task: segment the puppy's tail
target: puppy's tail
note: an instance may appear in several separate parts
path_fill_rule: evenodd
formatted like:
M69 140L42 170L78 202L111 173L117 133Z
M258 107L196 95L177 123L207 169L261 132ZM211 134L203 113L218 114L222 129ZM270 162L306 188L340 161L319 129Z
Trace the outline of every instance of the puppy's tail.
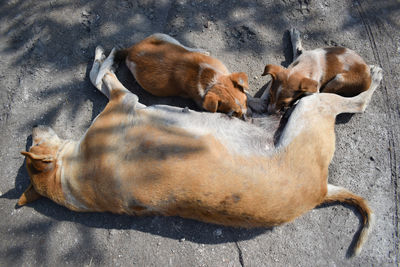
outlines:
M352 193L344 188L328 184L328 191L326 196L322 204L328 203L337 202L345 203L353 206L357 208L361 214L363 219L363 225L360 232L356 242L355 243L354 248L350 256L355 256L360 254L362 247L367 240L368 236L371 231L375 221L375 217L372 211L369 207L367 201L361 197Z
M115 54L114 61L115 63L119 63L125 61L125 60L129 53L129 49L121 49L117 50Z

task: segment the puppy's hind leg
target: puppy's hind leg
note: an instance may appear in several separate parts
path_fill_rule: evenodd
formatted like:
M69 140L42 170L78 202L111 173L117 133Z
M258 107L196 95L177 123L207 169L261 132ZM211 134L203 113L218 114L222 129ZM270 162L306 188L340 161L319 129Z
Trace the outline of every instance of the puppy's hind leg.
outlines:
M294 61L302 54L303 50L302 44L300 36L300 32L297 29L293 28L289 31L290 35L293 52L293 61Z
M172 37L166 34L161 33L157 33L150 36L161 41L169 42L169 43L177 45L182 47L187 50L191 52L196 52L201 53L208 56L211 54L209 52L199 48L192 48L185 46L179 42L179 41Z

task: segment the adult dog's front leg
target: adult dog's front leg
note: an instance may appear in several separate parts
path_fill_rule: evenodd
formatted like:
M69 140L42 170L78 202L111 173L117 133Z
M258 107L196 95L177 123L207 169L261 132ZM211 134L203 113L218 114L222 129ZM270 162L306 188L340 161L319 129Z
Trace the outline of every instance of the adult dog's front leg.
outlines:
M104 54L104 50L101 46L97 46L95 50L95 56L92 68L89 75L90 79L90 80L95 87L100 91L108 98L110 98L109 90L108 90L102 82L102 79L98 79L99 76L103 77L105 72L104 73L105 68L102 69L102 74L100 74L101 67L104 63L106 59L105 55ZM107 59L109 64L110 59L108 58ZM113 54L112 52L109 57ZM113 58L110 60L113 61Z
M92 69L90 73L90 79L93 85L98 89L105 95L107 96L110 101L123 101L123 104L128 107L139 107L139 105L142 109L145 105L138 103L138 97L134 94L129 91L118 79L115 74L113 64L114 64L115 48L113 48L108 57L105 60L104 50L98 45L95 52L95 58Z
M371 75L372 81L370 86L368 90L363 92L358 95L354 97L343 97L335 94L325 93L321 93L321 99L327 103L331 103L336 102L336 104L331 106L333 108L332 112L336 114L345 113L360 113L364 112L369 103L374 92L378 87L381 81L383 76L381 67L376 66L371 66Z

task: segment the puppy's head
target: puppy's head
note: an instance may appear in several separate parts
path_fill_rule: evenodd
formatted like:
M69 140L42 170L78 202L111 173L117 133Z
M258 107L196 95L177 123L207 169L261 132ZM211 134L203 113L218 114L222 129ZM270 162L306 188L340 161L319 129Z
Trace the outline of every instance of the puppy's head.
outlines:
M269 93L268 113L276 113L281 110L290 106L294 102L301 97L311 93L317 92L318 82L310 79L303 76L299 73L294 73L289 76L288 70L287 69L277 65L273 65L267 64L262 75L263 76L270 74L272 78L272 82Z
M30 184L26 190L21 196L17 204L21 206L38 199L43 196L52 198L50 193L49 195L49 187L51 187L54 180L56 169L56 158L57 152L63 142L50 127L42 126L34 126L32 135L33 143L28 153L24 151L20 153L26 157L26 164L30 179Z
M212 86L204 97L202 106L206 110L212 112L220 112L232 115L236 117L242 118L246 114L247 110L247 97L245 92L248 90L248 78L246 74L242 72L237 73L233 73L229 75L225 76L220 76L215 84Z

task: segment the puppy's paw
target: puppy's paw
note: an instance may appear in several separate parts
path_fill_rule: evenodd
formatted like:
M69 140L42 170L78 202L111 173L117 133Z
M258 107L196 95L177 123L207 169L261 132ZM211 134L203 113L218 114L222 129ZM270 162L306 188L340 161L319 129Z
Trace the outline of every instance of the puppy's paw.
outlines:
M201 53L207 56L210 56L210 52L209 52L205 50L201 50Z
M383 77L383 69L377 66L370 65L371 78L372 80L370 87L368 90L360 94L361 95L363 96L362 105L362 109L361 107L362 112L364 112L370 101L375 90L378 88Z
M95 49L95 58L94 60L99 62L101 63L103 62L105 58L104 51L103 47L99 45Z
M383 72L382 68L378 67L379 66L370 65L370 69L372 82L373 83L379 84L381 81L383 77Z
M210 52L206 51L207 50L201 49L200 48L196 50L197 52L203 54L207 56L210 56Z

